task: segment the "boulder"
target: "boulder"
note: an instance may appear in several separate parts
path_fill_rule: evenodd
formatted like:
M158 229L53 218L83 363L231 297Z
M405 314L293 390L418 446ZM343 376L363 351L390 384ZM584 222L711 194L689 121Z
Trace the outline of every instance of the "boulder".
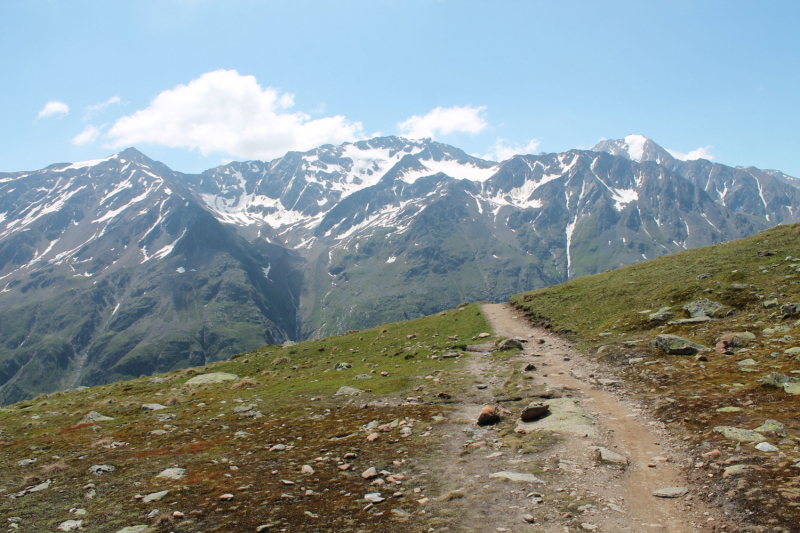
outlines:
M628 465L629 462L627 457L623 455L610 450L604 447L597 447L597 461L621 465Z
M714 313L723 306L719 303L706 299L698 299L686 304L683 308L692 318L701 317L709 317L714 316Z
M781 313L783 318L788 318L800 314L800 305L793 303L787 303L781 306Z
M162 478L176 480L183 478L185 474L185 469L176 467L166 469L159 473L156 477L158 478Z
M765 441L766 439L763 435L755 431L728 426L716 426L713 431L720 433L726 438L740 442L753 442L755 443Z
M169 493L169 489L149 494L143 497L141 501L144 503L150 503L155 501L159 501L165 497Z
M195 385L221 383L240 379L237 375L222 372L203 374L195 376L187 381L184 385Z
M528 434L543 431L554 433L568 433L583 437L595 438L599 435L593 423L592 417L589 413L570 398L556 398L554 392L550 391L548 403L550 412L549 416L530 422L518 421L514 432Z
M355 395L364 391L356 388L345 386L341 386L338 390L333 396L348 395Z
M773 433L777 432L784 431L786 427L785 424L775 420L767 419L762 425L755 429L756 432L765 433Z
M522 350L523 346L521 342L515 339L506 339L497 346L496 350L501 351L516 349Z
M487 425L492 425L498 423L501 419L500 415L498 411L495 407L486 404L483 408L479 416L477 421L478 425L482 426Z
M520 417L524 422L532 422L540 419L549 414L549 405L541 402L532 402L521 412Z
M779 448L767 442L761 442L755 446L756 449L763 452L775 452L779 451Z
M772 372L762 378L763 385L768 387L775 388L784 388L785 384L797 383L800 379L792 377L787 376L781 373L776 372Z
M679 355L693 355L699 352L705 352L711 350L707 347L676 335L664 334L659 334L650 343L650 347L661 349L670 354Z
M648 315L648 320L655 322L662 322L672 317L675 313L671 312L671 307L663 307L657 311Z
M110 421L114 420L114 418L103 415L96 411L92 411L83 417L83 422L95 422Z
M774 299L770 300L765 300L763 303L764 308L772 308L776 307L780 304L779 303L777 299Z

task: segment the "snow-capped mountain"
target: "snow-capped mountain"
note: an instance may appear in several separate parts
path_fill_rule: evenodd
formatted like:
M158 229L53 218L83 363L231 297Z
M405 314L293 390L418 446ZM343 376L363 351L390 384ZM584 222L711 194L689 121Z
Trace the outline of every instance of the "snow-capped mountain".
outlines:
M196 175L179 174L131 149L98 161L53 165L40 171L0 174L0 402L79 384L93 384L218 359L268 343L329 334L437 312L467 300L505 300L512 294L685 249L749 235L781 221L794 220L800 198L781 173L729 167L706 161L679 161L648 138L630 136L618 141L604 141L592 150L571 150L561 154L520 155L499 163L475 158L454 147L432 141L386 137L292 153L272 161L233 162Z

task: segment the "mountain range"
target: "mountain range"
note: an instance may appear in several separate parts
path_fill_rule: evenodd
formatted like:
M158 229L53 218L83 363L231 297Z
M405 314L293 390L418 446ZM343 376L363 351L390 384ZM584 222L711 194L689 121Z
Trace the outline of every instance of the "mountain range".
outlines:
M682 161L642 135L631 135L623 139L598 143L593 149L514 157L502 162L487 161L436 141L385 137L291 153L272 161L233 162L198 174L181 174L131 148L102 160L51 165L43 170L0 174L0 402L7 403L54 390L103 383L219 360L260 346L317 337L435 313L467 301L502 301L517 293L682 250L747 236L769 227L799 220L800 181L779 171L727 166L705 160Z

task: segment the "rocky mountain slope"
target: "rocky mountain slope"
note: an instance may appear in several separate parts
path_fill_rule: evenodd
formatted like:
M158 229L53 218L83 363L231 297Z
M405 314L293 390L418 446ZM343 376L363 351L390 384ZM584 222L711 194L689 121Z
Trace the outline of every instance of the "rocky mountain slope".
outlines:
M296 308L300 280L291 277L300 259L292 251L264 243L251 244L218 221L195 201L175 173L131 149L104 160L72 165L55 165L34 173L0 174L0 207L4 224L0 246L0 347L0 402L14 401L40 391L50 391L78 385L102 383L226 357L250 347L297 337Z
M383 137L287 155L272 161L233 162L196 175L179 174L131 149L100 161L54 165L36 172L0 174L0 401L11 401L38 392L85 384L94 384L218 359L271 342L311 338L434 313L466 301L501 301L517 293L678 251L746 236L792 217L800 200L780 176L703 162L679 162L647 139L637 157L615 145L555 154L520 155L499 163L483 160L436 141ZM701 179L707 165L722 189Z

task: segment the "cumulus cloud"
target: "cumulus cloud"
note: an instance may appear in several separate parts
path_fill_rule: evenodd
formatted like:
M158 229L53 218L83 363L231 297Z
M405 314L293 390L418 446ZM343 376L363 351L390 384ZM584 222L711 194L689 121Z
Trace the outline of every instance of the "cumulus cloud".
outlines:
M53 116L63 116L69 114L69 106L65 103L58 101L48 101L45 105L42 110L40 110L36 118L37 120L43 118L47 118Z
M476 134L486 128L488 124L483 116L486 106L473 107L469 105L465 106L455 106L447 108L436 107L424 116L415 115L397 124L403 136L415 139L428 137L435 138L437 134L464 133Z
M532 139L526 144L510 144L506 139L498 138L496 142L490 147L488 153L483 156L483 158L495 161L503 161L509 159L515 155L520 155L536 153L541 141L537 139Z
M84 120L89 120L94 113L101 112L111 105L120 104L121 100L119 96L114 96L105 101L87 106L84 110Z
M676 158L684 161L701 159L714 160L714 156L709 151L714 147L709 145L710 146L701 147L686 153L669 149L665 149L669 154Z
M94 142L100 134L100 129L90 124L85 127L83 131L72 138L72 143L78 146L82 146Z
M106 133L111 146L116 148L141 143L148 143L171 147L197 149L204 155L220 152L243 158L267 159L281 156L292 150L306 150L328 143L336 144L363 138L363 128L361 122L353 122L340 115L312 120L309 115L301 112L286 112L294 103L294 95L270 87L262 88L254 76L244 76L233 70L219 70L206 73L186 84L161 92L146 108L118 119Z

